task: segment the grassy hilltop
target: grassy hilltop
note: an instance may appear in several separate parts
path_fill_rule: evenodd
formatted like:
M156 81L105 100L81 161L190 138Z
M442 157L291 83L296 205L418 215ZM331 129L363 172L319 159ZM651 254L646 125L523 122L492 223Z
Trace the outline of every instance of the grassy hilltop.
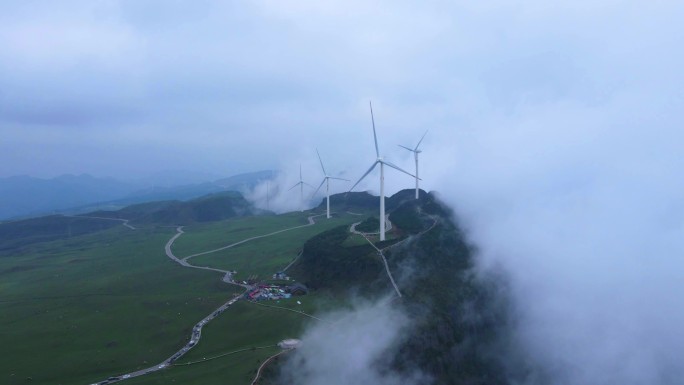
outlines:
M394 245L384 251L390 268L402 293L402 299L394 303L413 319L413 327L398 346L399 352L392 365L398 373L407 368L417 368L428 374L439 384L493 384L504 383L503 372L491 355L500 325L506 321L503 309L496 307L494 287L476 282L471 271L473 260L473 250L466 242L450 210L441 203L434 194L422 193L420 201L413 199L414 190L404 190L386 200L396 238L375 245L381 249ZM345 227L337 227L316 236L305 243L302 257L292 269L293 274L312 287L326 291L343 291L357 288L366 297L381 296L390 290L389 281L382 263L375 250L367 243L356 244L348 241L352 236ZM359 226L368 231L377 229L378 218L368 218ZM265 384L278 384L277 366L269 370Z

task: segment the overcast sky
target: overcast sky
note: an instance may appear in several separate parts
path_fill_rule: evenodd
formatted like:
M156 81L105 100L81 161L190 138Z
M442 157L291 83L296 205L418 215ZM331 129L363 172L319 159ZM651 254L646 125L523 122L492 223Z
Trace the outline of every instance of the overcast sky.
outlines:
M521 353L562 384L674 384L684 378L680 363L684 345L684 283L684 224L683 179L684 123L684 4L680 1L351 1L277 1L239 2L197 1L3 1L0 8L0 176L24 174L46 177L67 173L90 173L98 176L137 177L162 170L186 169L226 175L269 168L288 172L284 183L293 184L301 161L305 179L315 185L321 176L314 149L318 147L330 173L356 179L375 159L368 103L373 101L381 153L412 172L412 158L396 144L413 145L428 128L421 159L425 188L439 190L457 212L479 252L479 269L504 268L512 281ZM409 177L388 171L389 192L411 185ZM359 187L377 190L377 176Z
M598 113L619 94L658 106L681 103L681 28L677 25L682 8L674 2L628 1L568 1L564 2L526 1L453 2L283 1L226 2L212 1L27 1L3 2L0 8L0 176L24 174L46 177L69 173L89 173L99 176L142 176L160 170L184 169L226 174L270 168L295 169L301 160L310 174L317 173L314 148L318 147L333 169L359 174L374 157L367 101L374 100L381 151L396 162L411 167L409 157L396 144L412 145L427 128L426 148L439 144L458 152L473 144L462 138L488 131L507 131L525 110L565 105L594 108ZM559 125L547 126L548 135L572 135L561 131L586 129Z

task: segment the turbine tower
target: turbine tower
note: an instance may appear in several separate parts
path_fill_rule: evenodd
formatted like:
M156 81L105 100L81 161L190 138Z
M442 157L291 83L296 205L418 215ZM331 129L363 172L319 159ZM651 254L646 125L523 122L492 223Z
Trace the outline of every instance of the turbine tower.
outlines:
M267 180L266 183L266 209L268 212L269 208L269 180Z
M415 178L417 177L387 161L380 155L378 145L373 115L372 104L369 103L370 107L376 154L376 160L367 171L352 187L349 191L352 191L379 163L380 167L380 241L385 241L385 212L384 189L384 166L386 165Z
M329 176L326 171L323 164L320 154L316 148L317 154L323 171L324 177L321 183L312 195L312 196L316 194L325 182L326 184L326 210L327 218L330 219L330 205L329 184L329 180L332 179L345 181L349 181L349 180L341 178Z
M422 151L418 149L420 145L428 131L426 131L417 144L414 149L401 145L397 145L405 149L414 153L415 163L415 180L416 184L415 195L415 199L419 199L419 179L418 156Z
M314 187L303 181L302 176L302 168L300 163L300 180L293 186L289 189L287 190L289 191L298 186L300 186L300 208L302 213L304 210L304 202L303 189L304 185L308 186L312 188Z
M273 173L271 169L269 172L269 177L270 178L266 179L266 209L267 211L270 210L269 203L270 195L269 186L269 182L272 178L273 177Z

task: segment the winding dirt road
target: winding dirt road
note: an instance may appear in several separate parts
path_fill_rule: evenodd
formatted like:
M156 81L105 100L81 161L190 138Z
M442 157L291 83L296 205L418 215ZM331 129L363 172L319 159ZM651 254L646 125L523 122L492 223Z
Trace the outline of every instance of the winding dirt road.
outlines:
M375 248L382 260L385 267L386 272L397 295L400 299L402 295L395 281L388 264L387 259L382 250L387 250L396 246L404 243L413 237L410 237L408 237L401 241L381 249L378 248L369 238L370 235L375 235L379 233L366 233L356 230L356 226L362 222L356 222L351 225L349 231L355 234L360 235L366 239L373 248ZM433 220L433 224L427 229L412 236L419 236L433 229L438 223L437 217L433 216L429 216ZM389 225L387 230L391 229L392 224L389 220L389 213L386 217L386 223Z
M403 297L395 281L388 264L386 258L383 253L369 238L370 235L375 235L380 233L367 233L361 232L356 230L356 226L362 222L356 222L350 226L349 232L360 235L366 239L371 246L376 249L384 264L386 272L396 293L399 298ZM388 225L387 231L391 230L392 226L391 222L389 220L389 214L387 214L385 218L386 222Z
M135 227L129 224L129 220L125 219L115 218L101 217L93 216L71 215L63 215L64 217L79 218L99 219L106 220L111 220L118 221L122 222L122 225L129 228L129 229L133 230L137 229Z
M256 385L261 375L262 370L263 370L268 363L277 357L288 352L292 351L294 349L289 349L291 350L284 350L271 356L262 363L258 369L256 375L254 379L251 383L251 385Z
M232 244L215 249L211 250L190 255L181 259L184 261L194 257L208 254L220 251L237 246L239 245L253 240L262 238L297 229L310 226L315 224L314 218L326 214L320 214L307 217L308 223L304 225L296 226L292 227L266 234L252 237L248 238Z

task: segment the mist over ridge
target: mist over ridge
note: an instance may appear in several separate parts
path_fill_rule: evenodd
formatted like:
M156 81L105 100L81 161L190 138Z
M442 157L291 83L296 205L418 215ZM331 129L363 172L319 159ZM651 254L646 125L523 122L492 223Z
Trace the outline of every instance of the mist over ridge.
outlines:
M411 171L413 158L397 146L414 144L428 128L421 156L421 187L438 193L454 210L477 254L475 272L484 277L493 272L504 274L513 313L511 351L501 351L504 363L528 362L530 370L511 379L527 384L612 384L661 385L678 384L684 376L679 357L684 350L684 301L679 294L683 288L684 217L682 161L684 150L684 99L682 3L674 1L556 1L494 1L483 3L431 1L419 5L405 1L307 3L298 1L227 4L223 2L62 2L55 4L26 2L0 4L0 140L0 177L22 174L51 177L67 173L104 176L143 175L170 168L224 175L263 169L284 170L268 183L259 183L246 197L258 206L279 212L299 209L298 193L286 190L298 181L301 163L304 181L316 185L322 176L314 151L317 147L329 168L346 179L357 179L374 158L368 101L373 100L380 150L393 162ZM413 185L412 179L404 174L386 174L386 196ZM378 174L373 174L355 190L378 192ZM320 197L313 197L305 193L305 207L316 206ZM335 193L347 191L342 184L332 186Z

